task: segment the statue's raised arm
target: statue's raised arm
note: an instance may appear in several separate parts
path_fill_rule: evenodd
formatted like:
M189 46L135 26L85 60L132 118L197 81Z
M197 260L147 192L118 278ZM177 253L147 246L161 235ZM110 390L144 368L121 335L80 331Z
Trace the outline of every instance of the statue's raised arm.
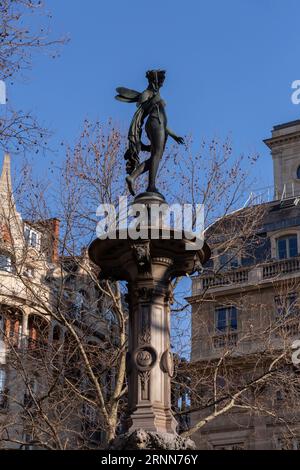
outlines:
M116 89L117 93L116 98L121 101L129 103L137 102L137 109L133 117L128 134L128 147L124 156L125 160L127 161L126 168L128 175L126 179L130 193L135 196L134 184L137 177L147 171L149 172L149 182L147 192L159 194L155 184L159 164L163 154L168 136L171 136L178 144L183 144L184 140L167 128L167 118L165 110L165 103L161 97L159 91L163 84L165 79L165 70L150 70L145 74L148 81L148 88L141 93L137 91L122 87ZM144 121L146 119L145 130L151 145L146 145L141 142L142 133ZM140 151L147 151L151 153L149 159L141 163L139 159Z

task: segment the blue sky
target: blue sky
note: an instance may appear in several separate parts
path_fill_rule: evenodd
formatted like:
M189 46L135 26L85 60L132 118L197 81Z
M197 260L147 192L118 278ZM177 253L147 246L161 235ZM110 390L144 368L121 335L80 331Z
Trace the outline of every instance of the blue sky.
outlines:
M54 36L68 35L71 41L62 49L60 58L52 61L46 54L36 57L32 71L26 72L26 80L20 80L12 86L8 86L8 97L16 107L31 110L54 132L50 143L55 152L47 156L33 155L32 159L37 172L42 174L48 171L47 159L62 159L63 148L58 143L65 141L72 144L78 135L82 122L86 117L103 121L112 117L126 132L135 107L114 101L115 88L121 85L141 90L145 85L145 71L151 68L163 68L167 70L167 78L162 93L166 102L170 127L180 135L192 134L196 141L215 137L224 138L230 135L235 154L259 153L261 157L252 171L258 188L272 184L272 164L269 150L261 141L270 135L272 125L300 118L300 107L291 103L291 83L300 78L300 55L299 0L68 0L45 0L53 15L52 28Z
M291 103L291 83L300 77L300 61L298 52L300 40L299 15L299 0L150 0L48 0L47 5L53 14L52 27L54 35L68 34L71 42L62 49L60 58L51 61L45 54L35 58L33 70L26 72L27 80L20 81L8 88L8 96L18 108L30 109L55 132L51 144L57 151L54 157L59 160L63 149L57 144L62 140L72 143L78 134L84 117L97 118L104 122L110 117L126 131L135 107L114 101L115 87L120 85L141 89L145 86L144 72L150 68L166 68L167 78L162 93L166 101L170 127L180 134L193 134L196 139L231 136L236 154L259 152L261 158L256 167L257 186L261 187L272 183L272 166L268 149L262 143L262 138L268 138L272 125L300 118L300 107ZM46 161L37 155L34 160L37 169L42 169Z

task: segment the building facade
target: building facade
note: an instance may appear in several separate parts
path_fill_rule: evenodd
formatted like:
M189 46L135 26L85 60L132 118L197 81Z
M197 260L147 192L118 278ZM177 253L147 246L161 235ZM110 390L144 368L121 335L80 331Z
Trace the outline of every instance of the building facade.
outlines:
M91 270L86 250L80 256L59 256L59 219L31 221L23 220L16 207L12 187L9 155L5 155L0 182L0 448L74 448L99 446L105 437L98 410L93 405L94 393L86 373L82 368L79 343L85 345L85 353L91 357L99 350L105 350L109 325L99 313L101 308L99 296L91 277L86 274ZM77 336L81 341L73 342Z
M264 140L272 154L274 173L274 195L271 201L252 201L252 205L226 217L207 229L206 235L212 250L212 259L200 276L194 277L190 302L192 306L192 364L195 369L196 397L191 404L191 426L205 420L194 436L199 449L300 449L299 406L300 402L299 371L291 361L293 342L300 339L300 120L273 127L272 138ZM230 406L233 398L236 406Z

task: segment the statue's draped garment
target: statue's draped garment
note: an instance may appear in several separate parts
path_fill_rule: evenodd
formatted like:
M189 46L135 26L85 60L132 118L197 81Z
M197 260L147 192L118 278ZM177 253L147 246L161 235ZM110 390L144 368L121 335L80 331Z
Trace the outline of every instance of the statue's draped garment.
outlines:
M139 154L142 148L141 137L143 124L146 117L150 115L156 107L157 109L157 117L159 120L159 105L165 105L158 91L157 92L147 89L142 93L122 87L121 87L116 89L119 94L115 97L119 100L130 103L137 102L137 109L133 117L129 128L128 137L129 146L124 157L127 162L127 173L131 174L139 164Z

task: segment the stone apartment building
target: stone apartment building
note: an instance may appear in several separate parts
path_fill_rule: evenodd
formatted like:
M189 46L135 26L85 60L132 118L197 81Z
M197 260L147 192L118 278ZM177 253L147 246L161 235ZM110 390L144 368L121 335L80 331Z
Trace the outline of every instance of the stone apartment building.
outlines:
M215 371L218 364L227 363L227 380L233 380L235 369L240 376L252 373L265 361L277 359L285 348L289 348L292 342L300 338L300 316L299 312L300 274L300 120L273 127L272 136L264 141L271 151L274 171L274 195L271 201L252 199L252 205L226 217L220 230L210 237L218 222L206 230L212 250L212 258L202 274L193 278L192 294L189 300L192 306L192 364L198 367L198 374L211 368ZM264 382L264 399L272 413L255 412L254 407L248 406L233 408L217 417L203 427L194 436L199 449L300 449L299 404L300 392L296 393L294 402L286 410L282 387L277 382L268 385ZM234 250L234 244L226 251L226 245L231 237L230 226L234 218L257 217L258 211L260 219L251 238L251 250L246 241L243 249ZM213 409L202 411L195 409L191 417L192 426L206 415L213 413ZM226 377L216 372L214 377L221 388L225 386ZM285 416L291 425L292 433L286 438ZM228 229L222 241L222 249L219 249L222 236L222 227ZM290 379L285 384L288 390L292 385ZM258 391L251 388L252 397ZM287 367L294 368L290 363Z
M64 384L60 383L62 375L67 376L71 387L80 374L80 362L74 345L70 339L63 321L57 321L51 312L61 312L63 307L66 318L76 330L84 334L86 342L91 345L91 349L104 347L108 324L99 313L98 294L86 273L85 266L89 261L85 251L76 259L69 257L60 258L58 252L59 220L54 219L31 222L23 220L16 208L12 187L9 155L5 155L0 182L0 448L17 448L26 449L42 447L43 435L46 443L52 439L51 432L57 433L62 442L68 442L68 447L78 447L78 439L84 437L85 441L98 446L103 438L98 412L86 401L79 400L71 404L71 395ZM88 381L81 377L80 387L88 387ZM57 406L51 400L56 394ZM60 415L55 419L60 405Z

